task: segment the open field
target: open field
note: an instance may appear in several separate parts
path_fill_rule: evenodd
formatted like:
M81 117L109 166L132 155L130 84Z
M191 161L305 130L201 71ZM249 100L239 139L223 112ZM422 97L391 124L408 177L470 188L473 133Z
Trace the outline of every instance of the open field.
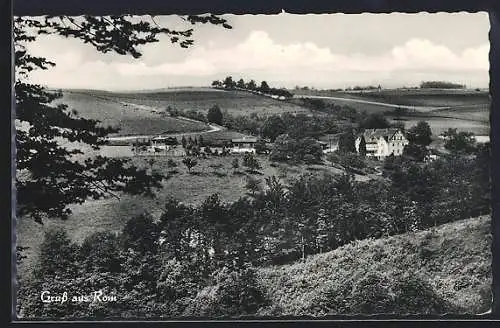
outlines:
M376 107L367 107L367 112L376 111L378 107L386 107L381 105L384 104L421 107L469 107L482 106L483 109L488 108L490 101L489 92L485 91L479 91L467 89L463 90L423 89L390 89L378 91L353 91L349 92L329 91L316 91L298 92L297 95L341 98L345 98L345 101L339 100L332 100L332 102L341 105L356 105L356 102L349 100L357 100L381 103L380 105L372 104ZM358 104L362 106L368 104Z
M483 104L481 105L470 105L458 106L446 109L433 110L430 114L434 116L442 116L451 117L459 119L468 120L481 121L489 124L490 108L490 104Z
M316 96L339 97L350 99L354 99L369 100L377 102L388 103L397 105L418 106L434 106L438 107L468 105L485 104L489 103L489 92L484 90L477 91L470 89L381 89L383 90L346 91L314 90L302 91L295 91L297 95Z
M490 309L492 280L491 267L491 217L485 216L451 223L417 233L409 233L381 239L356 241L330 252L311 256L303 263L262 268L259 274L259 281L266 291L274 311L282 315L317 315L334 314L340 308L345 307L356 294L360 281L374 275L388 279L388 298L391 294L390 289L394 287L394 280L403 276L421 279L429 284L437 295L463 313L481 313ZM346 302L341 306L335 302L335 299ZM373 285L369 287L384 289L382 285ZM417 300L412 297L411 302Z
M365 91L361 93L359 92L344 93L347 95L360 98L400 105L421 106L428 106L443 107L447 106L452 107L466 105L488 104L490 101L489 96L489 92L466 89L407 89L403 90L389 90L373 91L369 92Z
M81 117L99 120L103 126L113 126L121 129L117 135L134 135L149 134L172 133L209 130L208 125L200 122L196 122L170 117L152 108L145 106L138 106L126 105L122 102L106 94L77 91L64 92L63 98L58 100L58 102L67 104L70 109L75 109Z
M265 97L242 91L227 91L210 88L188 88L184 89L176 89L157 91L131 92L129 93L107 93L106 97L111 97L117 101L149 106L161 111L165 110L169 106L181 110L192 110L207 113L209 108L217 104L223 112L226 111L230 114L235 115L249 115L253 113L263 115L281 114L286 112L295 113L310 113L309 110L294 104Z
M489 122L490 106L489 93L485 91L467 90L415 89L391 90L353 92L315 91L299 92L306 95L337 98L335 99L323 99L324 101L342 106L347 105L361 112L386 114L388 118L393 119L395 117L386 113L393 110L398 105L416 107L415 112L411 110L401 118L407 129L411 127L421 120L426 120L430 125L434 135L438 135L450 128L455 128L459 131L473 132L477 135L489 135L490 126Z
M433 135L436 136L441 134L446 131L450 128L456 128L460 132L471 132L479 136L484 136L490 134L490 124L486 121L466 120L464 119L454 118L450 115L449 117L444 117L427 115L423 116L403 117L402 120L398 120L397 122L403 122L406 130L414 126L420 121L422 120L427 122L431 128ZM393 123L397 121L392 120Z

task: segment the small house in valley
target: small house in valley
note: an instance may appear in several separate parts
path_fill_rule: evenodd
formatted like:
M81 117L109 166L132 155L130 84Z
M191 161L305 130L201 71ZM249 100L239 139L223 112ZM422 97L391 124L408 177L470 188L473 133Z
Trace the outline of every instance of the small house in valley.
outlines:
M232 139L231 142L231 152L234 153L242 153L249 152L254 153L256 152L255 147L258 141L257 138L251 137L242 137L244 138Z
M408 140L400 129L394 128L389 128L385 129L367 129L355 139L355 148L358 153L365 153L366 156L376 158L380 160L384 159L391 154L395 156L402 156L404 147L409 144Z

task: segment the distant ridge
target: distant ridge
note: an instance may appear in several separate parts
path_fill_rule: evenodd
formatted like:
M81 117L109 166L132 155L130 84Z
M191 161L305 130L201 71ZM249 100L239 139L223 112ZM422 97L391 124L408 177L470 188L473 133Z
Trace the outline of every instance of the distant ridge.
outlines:
M217 90L210 87L183 86L179 86L177 87L158 88L152 89L141 89L131 90L133 89L125 90L114 90L96 89L62 88L47 88L47 90L54 91L62 90L68 92L81 92L104 93L112 93L116 94L123 93L153 93L168 92L191 91L208 91L219 92L222 90Z

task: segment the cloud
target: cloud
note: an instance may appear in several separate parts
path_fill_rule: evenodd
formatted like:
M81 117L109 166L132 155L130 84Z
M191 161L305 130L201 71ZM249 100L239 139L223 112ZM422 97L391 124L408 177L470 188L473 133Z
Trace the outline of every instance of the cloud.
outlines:
M241 43L230 47L219 47L213 42L206 47L199 46L186 51L185 57L172 62L167 55L164 61L151 63L143 59L117 62L85 61L79 53L71 50L54 54L50 57L55 59L58 67L53 71L43 72L36 77L49 81L73 83L95 85L95 83L116 86L121 78L132 78L136 81L143 79L145 87L163 87L148 85L148 81L166 77L174 83L176 78L199 80L201 85L211 83L206 78L216 76L221 79L227 74L237 74L245 78L268 79L286 85L293 83L318 83L331 84L378 81L391 79L417 83L425 76L434 76L437 71L445 80L448 75L454 77L463 73L464 80L471 79L484 80L487 76L489 64L488 57L489 45L485 44L456 53L443 45L436 44L426 39L411 39L379 55L367 55L362 53L344 54L335 53L335 49L320 46L311 42L283 44L276 42L264 31L252 31ZM159 46L152 45L144 51L151 53ZM405 77L398 77L398 73L405 73ZM64 76L70 74L71 79Z
M166 63L151 67L141 63L124 64L115 67L119 72L126 75L182 74L203 76L217 73L262 70L268 70L276 72L285 70L291 72L307 69L333 71L360 71L373 72L403 70L448 70L452 71L475 70L487 70L489 65L488 60L489 45L485 44L477 48L469 48L459 55L444 46L435 44L428 40L422 39L412 39L380 56L369 56L362 54L341 55L333 53L331 49L326 47L322 48L311 42L284 45L274 42L265 31L254 31L242 43L232 48L219 49L212 47L207 48L201 47L194 49L185 60L175 63Z

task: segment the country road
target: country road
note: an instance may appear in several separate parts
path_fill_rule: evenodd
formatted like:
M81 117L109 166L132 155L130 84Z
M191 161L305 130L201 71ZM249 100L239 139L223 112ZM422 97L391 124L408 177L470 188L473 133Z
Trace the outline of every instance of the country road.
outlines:
M208 124L210 128L210 130L202 131L198 131L178 133L169 133L150 135L138 135L124 136L108 137L107 140L112 141L123 141L139 139L143 139L156 137L160 135L164 137L179 137L193 135L205 134L220 131L225 129L226 128L216 125L212 124ZM200 121L199 121L191 120L197 122L202 122Z
M199 131L176 133L166 133L151 135L138 135L122 136L108 137L107 140L112 141L125 141L130 140L151 138L156 137L160 135L164 137L179 137L193 135L205 134L220 131L226 128L215 124L207 124L211 129L204 131ZM120 102L121 104L129 106L133 106L142 109L147 109L153 111L157 111L158 109L154 107L150 106L137 104L128 102ZM180 116L177 116L176 119L197 123L206 124L205 122L200 121Z

